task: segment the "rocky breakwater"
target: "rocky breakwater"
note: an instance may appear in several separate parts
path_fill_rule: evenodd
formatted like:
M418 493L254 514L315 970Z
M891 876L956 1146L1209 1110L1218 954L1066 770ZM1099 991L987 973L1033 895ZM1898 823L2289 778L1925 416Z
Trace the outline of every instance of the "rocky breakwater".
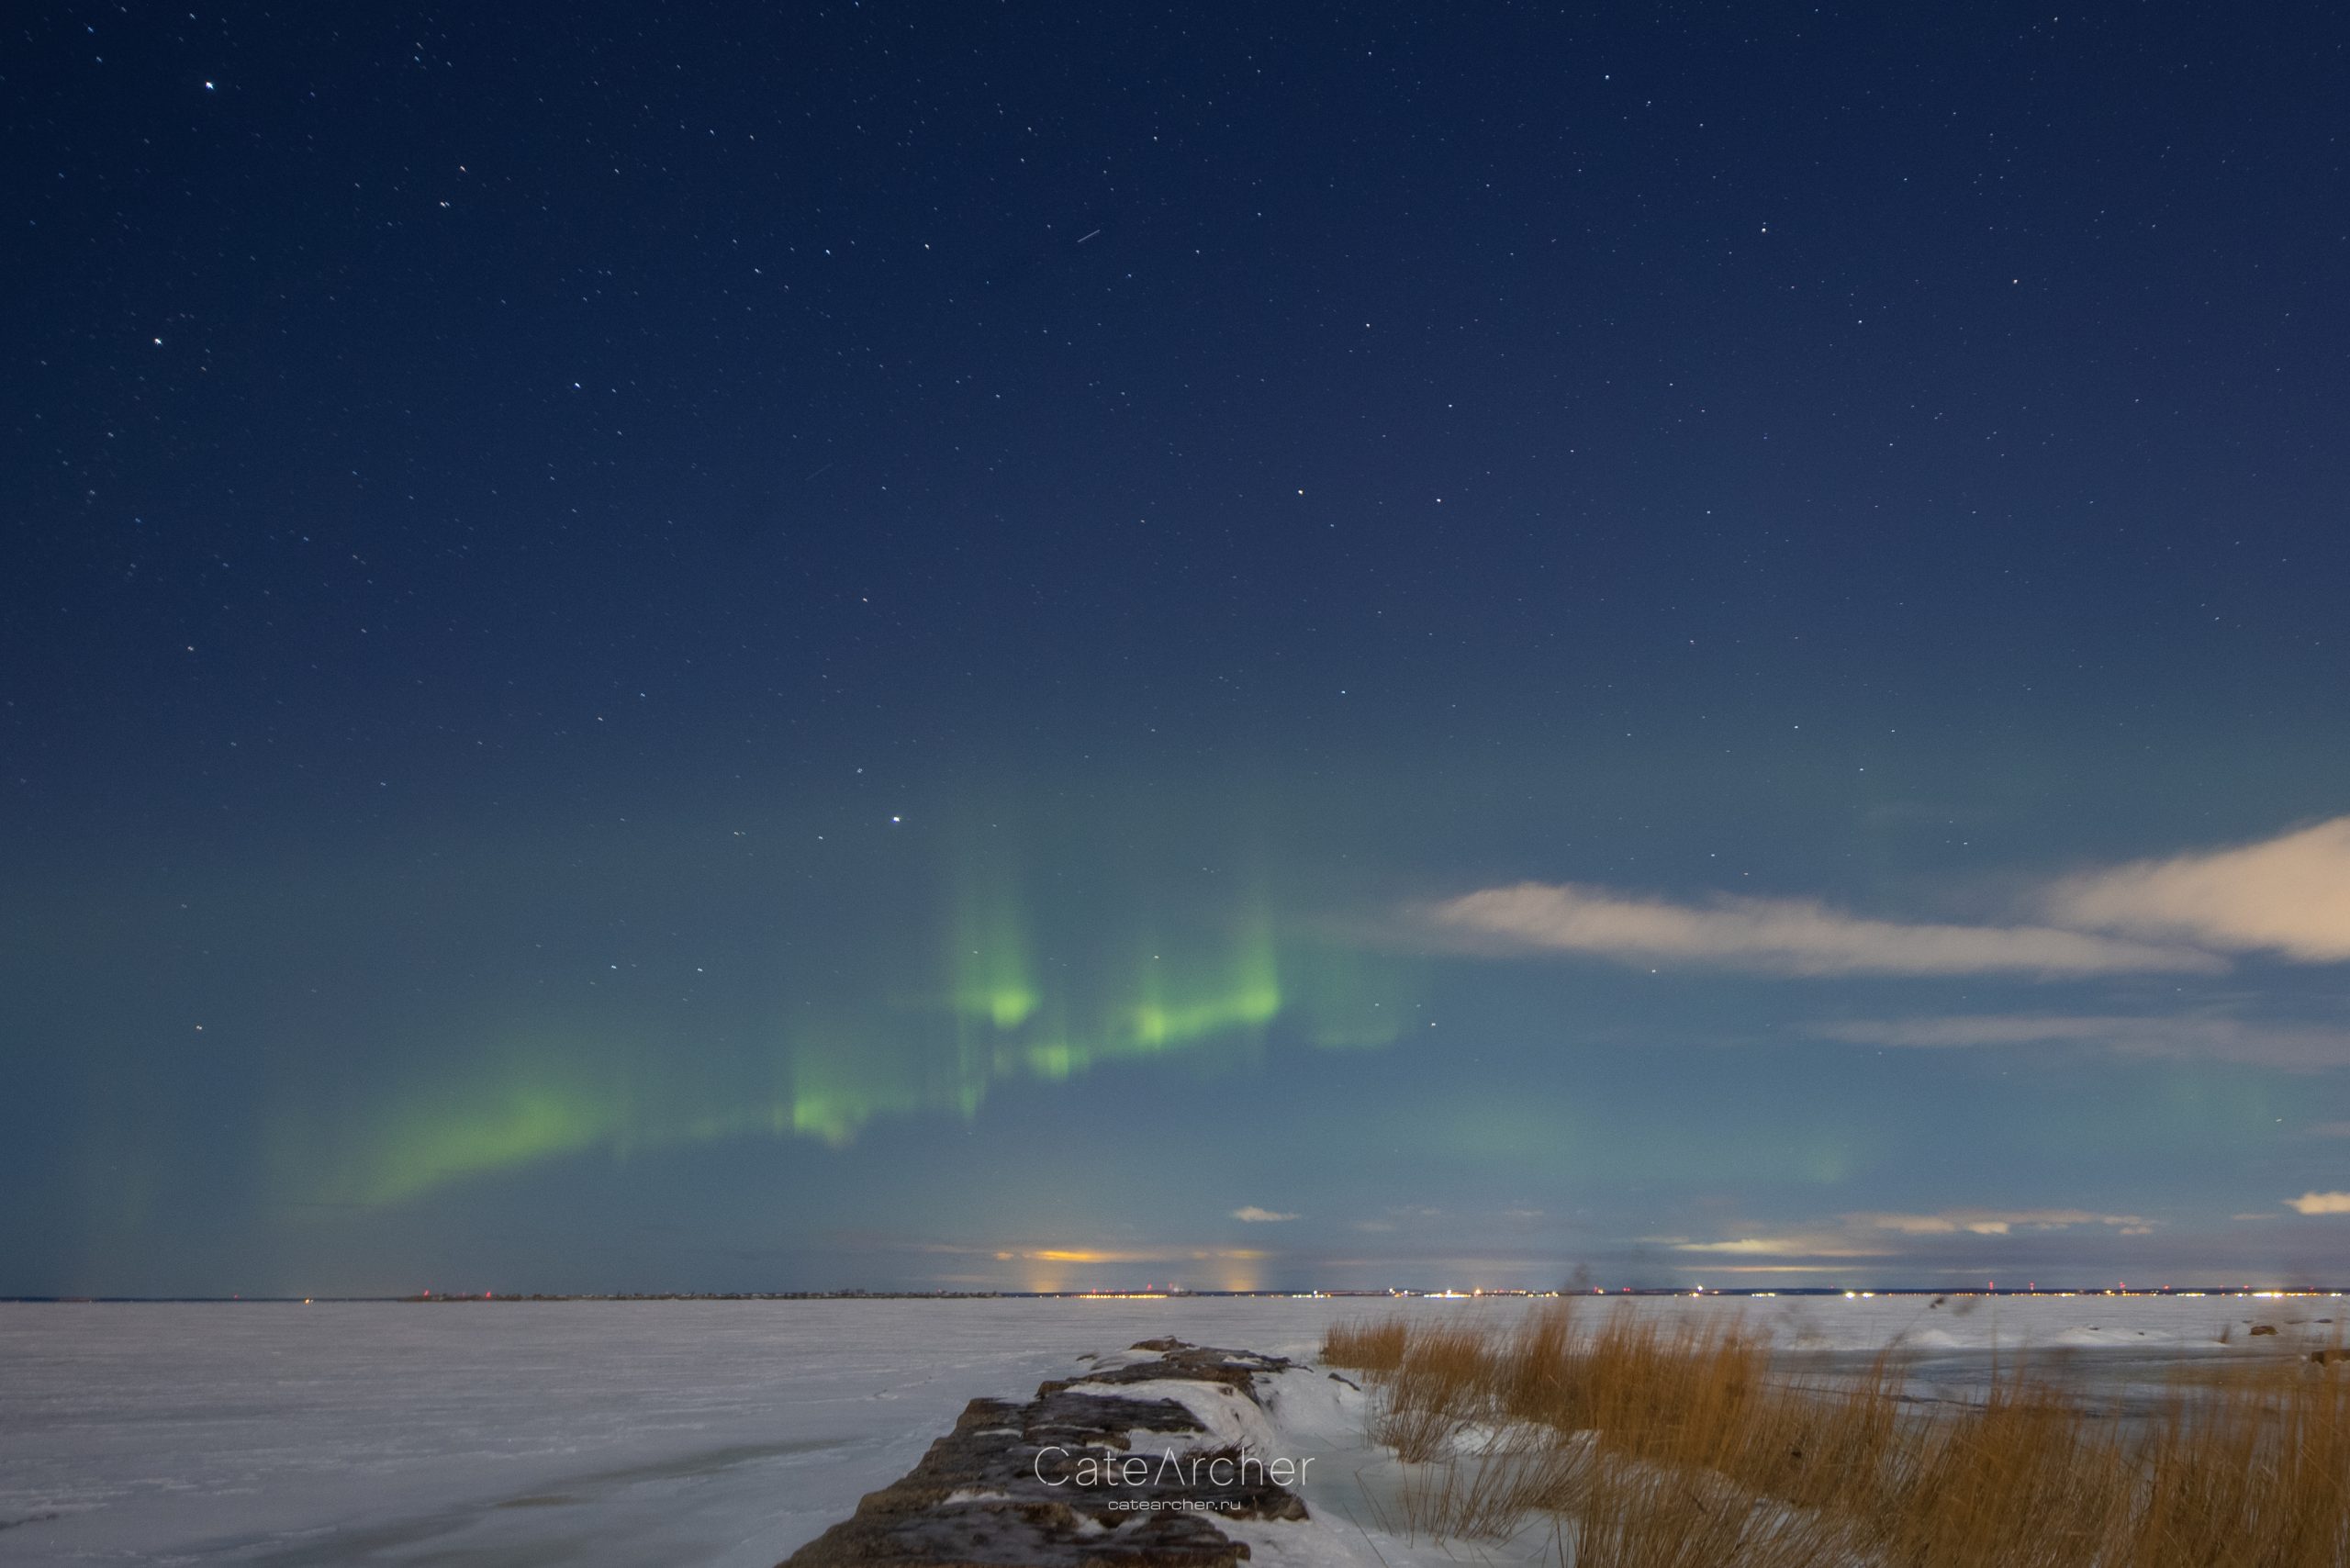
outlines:
M1249 1556L1248 1546L1217 1529L1217 1519L1304 1519L1305 1506L1289 1488L1306 1463L1270 1453L1258 1380L1293 1364L1281 1359L1157 1338L1101 1361L1080 1378L1046 1382L1027 1403L976 1398L904 1478L863 1498L854 1515L791 1555L785 1568L877 1568L891 1564L983 1568L1228 1568Z

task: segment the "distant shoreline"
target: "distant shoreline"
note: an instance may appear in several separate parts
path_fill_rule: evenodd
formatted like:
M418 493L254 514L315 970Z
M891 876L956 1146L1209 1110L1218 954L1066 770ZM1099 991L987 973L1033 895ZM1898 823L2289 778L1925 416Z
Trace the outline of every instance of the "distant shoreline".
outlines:
M845 1301L1291 1299L1362 1301L1427 1300L1608 1300L1628 1298L1701 1297L1731 1299L1901 1297L2023 1299L2103 1296L2119 1298L2244 1299L2340 1297L2350 1290L2341 1286L2155 1288L2075 1287L1976 1289L1904 1285L1860 1288L1803 1287L1774 1289L1625 1287L1611 1291L1349 1291L1346 1290L965 1292L878 1291L782 1292L539 1293L416 1294L394 1296L250 1296L2 1295L0 1305L386 1305Z

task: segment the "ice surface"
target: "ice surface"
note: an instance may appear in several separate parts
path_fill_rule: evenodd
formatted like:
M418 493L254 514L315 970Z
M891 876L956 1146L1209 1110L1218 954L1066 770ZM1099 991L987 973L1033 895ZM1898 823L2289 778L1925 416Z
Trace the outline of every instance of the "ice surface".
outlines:
M0 1561L14 1564L109 1563L270 1564L705 1564L766 1568L907 1470L973 1396L1028 1397L1040 1379L1083 1375L1080 1358L1161 1335L1292 1357L1311 1357L1329 1323L1392 1312L1515 1317L1523 1300L1169 1299L376 1305L0 1305ZM1636 1299L1639 1313L1739 1315L1825 1365L1860 1360L1898 1335L1921 1350L1920 1375L1979 1383L1995 1334L2004 1352L2034 1346L2125 1380L2188 1353L2221 1355L2333 1335L2344 1300L2083 1297L1927 1302L1922 1298ZM1282 1452L1324 1456L1304 1493L1316 1527L1261 1526L1260 1560L1310 1568L1375 1560L1351 1516L1362 1513L1357 1470L1386 1462L1362 1446L1360 1395L1319 1372L1281 1377L1270 1404ZM2249 1338L2254 1322L2277 1325L2277 1338Z

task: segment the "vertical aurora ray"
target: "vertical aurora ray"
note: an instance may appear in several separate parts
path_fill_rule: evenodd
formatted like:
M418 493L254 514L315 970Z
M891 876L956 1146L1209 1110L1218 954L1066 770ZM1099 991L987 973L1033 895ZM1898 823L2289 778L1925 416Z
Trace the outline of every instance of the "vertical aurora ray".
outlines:
M1136 987L1138 998L1126 1011L1123 1024L1136 1047L1146 1051L1176 1048L1233 1031L1260 1031L1280 1015L1283 1004L1279 955L1270 918L1259 898L1248 899L1225 929L1162 945L1176 957L1168 964L1157 951L1141 966Z
M947 923L950 1006L958 1018L985 1023L998 1032L1018 1029L1035 1012L1038 1003L1016 870L998 863L1000 857L970 854L959 857L950 893L951 908Z
M937 1020L898 1018L878 1025L847 1021L804 1035L793 1043L789 1131L839 1147L847 1143L876 1117L953 1110L967 1118L977 1111L987 1081L951 1034L936 1027Z
M1402 955L1376 954L1325 938L1304 936L1293 940L1282 951L1287 993L1305 1040L1326 1049L1377 1048L1396 1044L1415 1018L1426 985L1425 961Z

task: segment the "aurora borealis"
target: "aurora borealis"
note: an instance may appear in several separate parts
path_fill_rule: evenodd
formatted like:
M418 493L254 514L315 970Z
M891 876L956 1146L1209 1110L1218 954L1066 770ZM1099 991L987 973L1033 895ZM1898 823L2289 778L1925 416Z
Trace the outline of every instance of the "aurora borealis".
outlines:
M12 158L0 684L0 1294L1534 1286L2002 1282L2285 1283L2350 1277L2350 640L2340 17L2241 28L2188 12L1951 13L1197 8L1162 15L867 5L758 17L608 5L550 19L42 10L6 66Z

